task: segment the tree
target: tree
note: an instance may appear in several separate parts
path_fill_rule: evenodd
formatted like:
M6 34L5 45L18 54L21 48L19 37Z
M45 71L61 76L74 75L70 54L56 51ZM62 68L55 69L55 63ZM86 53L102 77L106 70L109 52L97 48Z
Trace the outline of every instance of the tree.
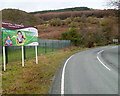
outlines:
M76 29L75 28L71 28L66 32L62 33L61 38L64 40L71 40L72 44L76 46L80 45L81 41L81 35L79 34L78 33Z
M110 0L107 4L108 6L118 8L116 9L120 9L120 0Z
M50 25L53 26L60 26L62 24L60 19L58 18L54 18L56 19L52 19L50 22Z

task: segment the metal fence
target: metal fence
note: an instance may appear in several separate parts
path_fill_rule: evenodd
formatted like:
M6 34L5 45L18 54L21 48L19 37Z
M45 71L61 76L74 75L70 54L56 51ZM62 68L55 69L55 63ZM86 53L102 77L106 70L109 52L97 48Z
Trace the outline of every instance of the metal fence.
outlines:
M54 51L58 49L65 48L65 47L69 47L71 44L70 40L40 40L40 38L38 42L39 42L38 49L38 55L43 54ZM22 49L21 51L21 46L6 46L6 63L13 61L21 60L21 56L22 57L21 55L22 51L21 53ZM24 46L24 51L25 59L27 59L31 57L31 58L35 56L35 47L33 46Z

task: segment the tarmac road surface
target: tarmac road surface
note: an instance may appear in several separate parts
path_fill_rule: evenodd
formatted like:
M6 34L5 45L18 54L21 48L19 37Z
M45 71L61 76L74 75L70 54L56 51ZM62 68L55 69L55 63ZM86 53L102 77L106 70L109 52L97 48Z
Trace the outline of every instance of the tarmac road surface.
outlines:
M107 47L102 47L91 49L77 53L71 56L65 61L62 69L60 69L58 73L54 79L53 88L52 86L51 94L118 94L118 58L120 54L120 52L118 46L105 46Z

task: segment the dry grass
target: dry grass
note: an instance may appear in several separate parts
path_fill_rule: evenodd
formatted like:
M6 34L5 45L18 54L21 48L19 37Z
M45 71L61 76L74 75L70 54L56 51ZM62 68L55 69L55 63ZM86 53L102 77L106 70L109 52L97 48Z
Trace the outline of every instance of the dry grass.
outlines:
M56 26L58 27L51 26L47 25L49 26L45 25L47 26L41 25L36 26L38 27L39 33L39 38L42 39L60 39L62 33L68 30L69 28L65 26Z

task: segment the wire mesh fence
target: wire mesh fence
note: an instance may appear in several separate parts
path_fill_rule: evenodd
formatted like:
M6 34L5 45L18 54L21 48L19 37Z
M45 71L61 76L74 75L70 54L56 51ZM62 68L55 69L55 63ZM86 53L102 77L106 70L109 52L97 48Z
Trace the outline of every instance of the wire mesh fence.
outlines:
M70 40L42 40L39 39L38 43L39 41L38 50L38 55L43 54L54 51L58 49L65 48L65 47L69 47L71 44ZM22 54L21 46L6 46L6 63L13 61L21 60L22 56L21 52ZM25 59L32 57L36 56L35 55L35 47L33 46L24 46L24 51Z

